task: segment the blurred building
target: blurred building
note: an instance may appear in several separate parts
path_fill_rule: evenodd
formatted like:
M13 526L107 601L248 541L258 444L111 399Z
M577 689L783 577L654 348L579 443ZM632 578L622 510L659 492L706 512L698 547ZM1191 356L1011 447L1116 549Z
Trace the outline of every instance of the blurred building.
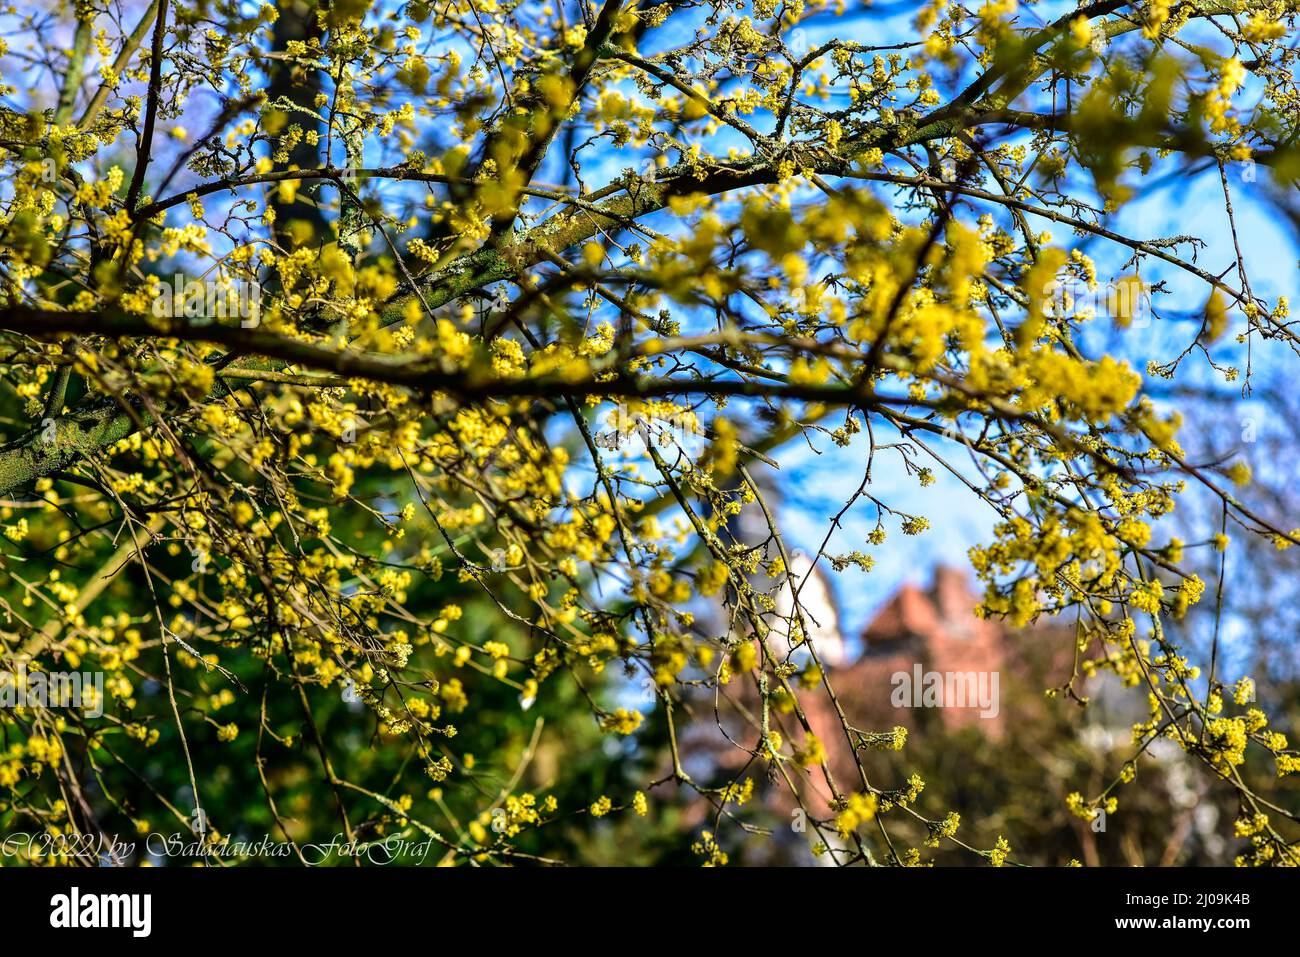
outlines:
M999 622L980 619L974 612L979 599L963 572L948 566L937 567L927 588L905 583L884 604L861 633L853 656L840 629L840 620L827 575L799 552L790 561L809 639L835 695L833 701L823 686L798 690L798 704L824 750L834 777L850 788L858 778L853 752L861 734L885 733L900 725L911 732L946 731L975 725L993 741L1001 737L1006 719L1001 699L1008 662L1008 633ZM761 718L757 690L747 676L739 676L693 707L694 719L682 732L683 759L689 772L707 778L732 772L751 760ZM810 662L806 645L790 652L785 630L792 605L789 585L781 585L774 595L777 607L770 617L769 645L775 654L789 653L790 661L803 668ZM806 739L795 712L788 704L772 707L768 721L784 740L799 746ZM838 714L841 709L855 739L851 746Z
M776 607L769 617L771 653L796 666L795 697L842 795L863 789L854 749L879 747L895 727L906 728L908 745L900 754L886 749L862 754L874 787L899 787L913 769L946 780L945 798L970 817L997 812L1011 793L1021 794L1002 826L1034 846L1025 850L1043 862L1061 864L1076 856L1088 863L1222 863L1226 843L1215 830L1221 815L1181 751L1160 740L1148 748L1143 788L1125 793L1126 807L1149 804L1147 815L1128 813L1110 834L1105 820L1083 821L1066 811L1066 793L1100 787L1132 751L1132 725L1147 718L1145 690L1126 686L1110 671L1073 681L1074 694L1089 701L1086 710L1066 694L1045 698L1045 690L1065 688L1075 670L1075 624L1046 617L1022 630L975 615L979 598L968 575L953 567L938 565L926 585L903 584L884 602L855 640L845 640L829 577L797 553L790 564L810 640L790 648L782 619L791 612L790 581L770 582ZM782 775L794 777L806 810L820 820L833 816L830 789L821 766L776 768L759 752L762 710L754 676L746 671L720 687L704 681L697 696L686 700L678 733L683 767L697 784L713 788L756 776L755 796L776 823L767 838L745 844L748 863L810 863L808 833L789 824L801 813ZM792 701L771 697L767 723L788 747L807 749L809 742ZM716 799L695 799L686 813L691 826L711 826L719 814ZM827 685L804 687L799 681L811 663L810 643L824 667ZM1166 819L1176 817L1171 837Z

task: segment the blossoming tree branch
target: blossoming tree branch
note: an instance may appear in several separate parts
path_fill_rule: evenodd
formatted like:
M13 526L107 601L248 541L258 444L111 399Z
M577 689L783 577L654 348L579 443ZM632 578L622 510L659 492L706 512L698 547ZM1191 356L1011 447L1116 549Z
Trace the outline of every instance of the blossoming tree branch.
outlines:
M659 802L705 801L710 821L691 838L706 863L725 863L726 831L745 833L755 781L782 789L836 864L919 864L939 842L995 864L1017 862L1013 838L936 810L956 781L894 781L881 776L882 749L908 753L904 734L856 727L839 706L835 746L853 755L851 775L833 767L804 710L813 695L836 700L773 491L791 451L812 448L857 485L808 551L814 567L854 577L943 523L890 501L890 482L957 481L994 531L969 557L984 589L980 614L1020 627L1054 616L1073 627L1072 671L1054 692L1086 706L1085 679L1108 670L1150 703L1114 780L1069 796L1074 814L1122 814L1155 740L1173 741L1216 787L1237 797L1240 863L1298 864L1296 813L1261 794L1247 757L1267 756L1267 776L1300 771L1300 757L1249 689L1220 670L1219 629L1207 654L1179 645L1173 623L1223 590L1188 567L1192 552L1218 563L1242 539L1300 545L1300 531L1249 503L1243 462L1192 460L1179 443L1179 411L1156 388L1185 371L1241 391L1300 352L1285 297L1266 297L1239 215L1247 200L1293 218L1300 165L1295 0L863 4L855 0L415 0L406 3L53 0L43 9L0 13L0 506L0 656L4 670L102 672L104 700L81 710L38 701L0 711L0 827L86 838L54 856L95 861L119 832L181 831L211 848L259 827L299 848L339 833L362 844L395 833L433 841L445 862L561 861L583 820L654 815ZM614 788L559 756L554 788L527 789L551 728L662 743L663 762ZM1224 243L1138 231L1127 211L1149 191L1208 178L1218 192ZM682 732L721 694L747 702L748 728L711 730L741 758L724 786L699 779L682 755ZM1220 534L1184 544L1167 523L1194 490L1216 503ZM851 541L842 518L871 515L871 536ZM762 517L757 540L738 531L742 512ZM618 682L650 689L633 708Z

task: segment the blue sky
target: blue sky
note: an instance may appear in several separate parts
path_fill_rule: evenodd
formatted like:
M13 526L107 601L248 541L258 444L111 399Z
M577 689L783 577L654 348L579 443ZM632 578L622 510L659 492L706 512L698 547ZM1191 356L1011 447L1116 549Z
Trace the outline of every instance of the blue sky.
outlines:
M847 637L856 636L876 608L903 582L925 583L935 563L946 562L968 569L967 551L972 545L988 540L997 515L955 478L921 454L916 461L932 466L937 482L926 489L905 472L896 454L879 454L873 473L872 493L892 507L929 517L933 528L919 536L904 536L892 521L887 545L871 550L878 562L869 574L852 567L832 577ZM1146 179L1125 178L1138 192L1106 225L1118 232L1143 240L1190 234L1206 242L1196 257L1199 265L1217 274L1235 261L1218 172L1215 168L1169 181L1166 176L1181 160L1160 162ZM813 438L817 451L801 440L793 442L779 455L784 498L779 514L790 540L811 553L816 550L827 532L830 516L837 514L859 485L865 465L865 442L841 449L823 437ZM1271 300L1285 293L1300 307L1295 236L1270 204L1265 191L1266 170L1234 163L1227 168L1239 236L1254 292ZM915 37L911 22L920 4L891 4L858 17L824 18L805 28L809 47L833 37L882 44ZM1165 362L1179 352L1195 329L1187 323L1155 321L1149 329L1133 329L1118 343L1119 354L1141 373L1150 358ZM1158 309L1183 313L1199 313L1209 292L1203 282L1179 270L1147 259L1141 271L1146 282L1165 281L1172 294L1158 299ZM1069 248L1079 244L1097 261L1102 278L1118 277L1130 251L1104 240L1076 238L1068 227L1030 216L1036 229L1052 232L1055 242ZM863 499L845 517L827 549L833 553L859 549L876 522L875 506ZM1057 2L1021 8L1022 23L1042 23L1077 5ZM1179 371L1180 381L1203 381L1207 370L1203 357L1192 356ZM957 467L970 465L965 449L940 441L932 446ZM1256 350L1257 372L1286 359L1266 344ZM1247 399L1221 411L1239 418L1259 412ZM609 157L610 172L631 164L631 157ZM676 41L664 33L651 35L663 46ZM1225 346L1215 360L1232 363ZM953 79L953 88L964 85L968 77ZM1164 180L1162 188L1145 187ZM850 4L850 14L862 8Z
M879 455L874 473L873 493L892 506L927 516L934 527L920 536L906 537L893 526L887 545L872 551L878 562L869 574L852 568L832 577L847 635L857 635L875 609L903 582L928 583L931 567L940 560L969 569L966 553L972 545L989 540L997 516L959 481L936 467L936 484L924 489L903 471L896 456ZM828 518L838 512L859 485L865 463L864 446L841 449L824 440L818 456L802 443L792 443L782 458L786 497L780 511L791 539L813 551L827 532ZM1217 273L1235 261L1218 174L1212 169L1188 184L1133 201L1116 220L1116 230L1142 239L1192 233L1208 243L1198 256L1203 267ZM1281 293L1300 301L1296 243L1286 224L1269 205L1261 183L1247 184L1238 177L1231 184L1238 229L1254 289L1271 300ZM1141 372L1148 358L1167 360L1179 350L1170 346L1177 333L1156 328L1134 332L1126 339L1127 359ZM846 517L827 550L847 552L859 547L876 523L875 508L861 501ZM1188 281L1171 268L1158 271L1179 292L1160 304L1192 309L1202 305L1207 291L1199 280ZM966 451L949 442L935 446L953 464L969 462ZM1266 344L1255 356L1264 363L1286 361L1279 343ZM1251 414L1252 403L1241 399L1223 413L1240 417ZM1099 259L1125 261L1106 245L1090 248ZM1039 220L1060 242L1069 239L1062 227ZM1204 358L1192 357L1187 375L1203 373Z
M878 455L871 492L894 509L927 516L933 528L919 536L903 536L896 520L886 520L890 540L881 548L868 549L878 560L870 574L852 567L831 577L847 637L856 637L876 608L903 582L926 583L936 562L946 562L969 570L967 551L973 544L988 541L997 515L965 486L922 453L916 462L932 466L937 482L926 489L905 472L896 454ZM1182 160L1158 161L1148 178L1124 177L1138 192L1106 225L1126 236L1146 240L1189 234L1205 241L1196 263L1214 274L1224 271L1235 259L1218 172L1214 167L1191 177L1168 178ZM778 456L783 500L779 512L788 539L811 554L821 545L830 521L859 486L865 466L865 441L843 449L813 434L816 451L801 439L790 443ZM1254 292L1271 300L1285 293L1300 307L1296 241L1285 220L1270 206L1265 189L1267 170L1234 163L1227 168L1238 231ZM893 4L858 17L823 18L804 29L810 48L833 37L879 44L914 38L912 20L920 4ZM1189 323L1155 320L1148 329L1132 329L1117 343L1118 354L1142 373L1148 360L1167 361L1177 354L1196 331ZM1172 294L1158 298L1157 307L1164 312L1199 313L1209 292L1203 282L1174 267L1146 259L1141 268L1146 282L1165 281ZM1079 245L1097 261L1102 279L1121 276L1130 251L1104 240L1076 237L1069 228L1031 215L1031 223L1067 249ZM874 506L863 498L846 517L826 550L833 553L860 549L877 520ZM637 163L630 152L583 163L592 183ZM1024 23L1042 23L1075 6L1071 3L1043 3L1020 11ZM968 452L952 443L936 442L932 446L952 465L969 468ZM1203 357L1192 356L1179 371L1179 381L1204 381L1207 370ZM1276 350L1256 345L1257 371L1267 372L1270 364L1286 361ZM1259 412L1247 399L1221 411L1239 418ZM650 51L678 42L663 30L650 36ZM1221 343L1215 360L1232 365L1231 346ZM969 76L951 79L954 90L968 81ZM897 437L881 434L884 443Z

